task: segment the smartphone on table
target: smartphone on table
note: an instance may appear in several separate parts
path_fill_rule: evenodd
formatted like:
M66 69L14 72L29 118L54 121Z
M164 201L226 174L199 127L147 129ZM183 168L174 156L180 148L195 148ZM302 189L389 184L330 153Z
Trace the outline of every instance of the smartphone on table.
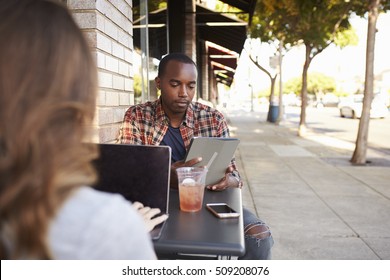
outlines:
M235 218L239 217L240 214L229 206L228 204L224 203L208 203L207 205L206 203L206 208L217 217L220 218Z

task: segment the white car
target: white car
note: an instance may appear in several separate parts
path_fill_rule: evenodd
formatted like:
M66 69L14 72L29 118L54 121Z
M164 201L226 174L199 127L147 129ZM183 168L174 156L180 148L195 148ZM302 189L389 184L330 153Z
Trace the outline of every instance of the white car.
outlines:
M341 101L338 105L340 112L340 117L350 117L354 119L360 118L362 113L363 97L362 95L356 95L356 96ZM374 98L371 105L370 118L385 118L389 114L389 110L383 101L378 98Z

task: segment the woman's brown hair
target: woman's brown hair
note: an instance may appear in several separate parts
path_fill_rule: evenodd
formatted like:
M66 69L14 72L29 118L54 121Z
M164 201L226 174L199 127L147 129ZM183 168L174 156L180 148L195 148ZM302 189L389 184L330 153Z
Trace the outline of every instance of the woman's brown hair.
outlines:
M96 93L97 73L89 48L67 8L55 2L46 0L14 0L1 2L0 7L0 232L0 253L1 259L13 258L34 259L51 257L47 242L47 234L50 223L65 200L76 187L93 184L95 178L95 173L90 161L97 156L96 150L82 143L86 136L87 126L91 124L94 116Z

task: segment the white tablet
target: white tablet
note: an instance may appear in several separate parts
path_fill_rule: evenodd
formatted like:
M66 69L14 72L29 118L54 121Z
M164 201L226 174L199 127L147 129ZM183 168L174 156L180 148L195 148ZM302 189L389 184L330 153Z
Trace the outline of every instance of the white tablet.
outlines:
M202 157L202 161L195 166L206 166L208 169L206 180L206 185L215 184L225 176L226 169L227 169L233 157L237 147L239 143L239 139L235 138L204 137L194 137L191 141L190 147L185 158L185 161L198 157Z

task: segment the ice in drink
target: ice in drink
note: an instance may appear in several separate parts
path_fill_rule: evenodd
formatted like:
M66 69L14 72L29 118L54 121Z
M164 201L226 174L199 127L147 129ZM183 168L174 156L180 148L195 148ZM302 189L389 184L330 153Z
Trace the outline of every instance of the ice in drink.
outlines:
M180 208L183 211L190 212L194 212L198 211L202 208L204 192L205 184L205 179L207 172L207 168L195 167L183 167L177 169L179 194Z

